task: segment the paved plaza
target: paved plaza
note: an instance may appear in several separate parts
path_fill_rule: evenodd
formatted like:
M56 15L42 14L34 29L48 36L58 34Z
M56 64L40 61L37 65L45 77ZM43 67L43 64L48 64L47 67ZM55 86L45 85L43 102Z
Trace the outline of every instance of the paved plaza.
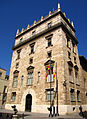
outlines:
M18 115L19 115L19 119L49 119L52 118L52 119L87 119L87 117L84 118L83 117L79 115L79 113L73 113L73 114L69 114L69 115L60 115L60 116L56 116L56 117L49 117L49 114L35 113L34 112L18 112ZM12 118L13 111L11 110L0 109L0 119L11 119ZM3 114L1 115L1 114ZM3 116L2 116L3 115ZM24 116L23 115L24 115Z

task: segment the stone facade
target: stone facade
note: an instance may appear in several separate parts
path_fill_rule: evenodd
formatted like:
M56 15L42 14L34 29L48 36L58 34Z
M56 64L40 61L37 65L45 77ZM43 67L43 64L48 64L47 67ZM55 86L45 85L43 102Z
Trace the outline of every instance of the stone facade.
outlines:
M0 107L3 108L4 108L6 101L7 94L8 82L9 77L6 75L6 70L1 68L0 69Z
M54 97L56 91L56 79L57 79L58 80L58 104L59 114L73 113L73 108L75 108L74 112L79 110L79 105L83 105L84 104L84 100L83 95L84 95L83 90L84 84L83 86L82 72L82 68L81 68L79 59L77 46L78 42L78 41L75 35L75 31L74 27L66 17L64 13L63 14L59 7L57 10L53 12L54 13L49 12L49 15L45 17L41 17L41 20L37 22L35 21L33 25L29 26L25 29L23 29L19 34L19 30L17 30L17 34L15 38L15 44L13 47L13 53L11 66L10 73L9 86L6 106L5 104L6 109L12 109L11 106L15 104L18 110L21 111L25 111L26 109L30 109L27 111L49 113L48 109L47 109L50 105L49 94L50 86L51 88L51 96L53 93L53 101L51 101L55 107L57 103L57 95L55 96ZM50 64L52 68L49 74L53 74L55 67L56 63L57 65L57 77L55 80L51 77L51 82L50 84L49 78L47 74L48 67ZM29 107L26 105L30 105Z

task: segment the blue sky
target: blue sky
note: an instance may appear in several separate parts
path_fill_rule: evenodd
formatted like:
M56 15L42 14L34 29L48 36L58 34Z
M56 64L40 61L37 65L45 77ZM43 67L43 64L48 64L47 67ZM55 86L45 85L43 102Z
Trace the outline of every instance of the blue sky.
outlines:
M62 12L65 12L68 19L69 17L70 21L73 21L74 23L74 24L76 31L76 36L79 42L78 46L79 54L79 55L83 55L87 58L87 21L87 0L0 0L0 67L1 67L7 70L7 74L9 75L10 65L11 65L12 53L12 47L14 44L15 39L14 39L17 29L20 29L20 32L22 28L26 28L28 24L33 24L34 20L38 20L42 17L40 16L44 16L48 15L49 11L52 11L57 9L57 7L58 1L61 5L61 8Z

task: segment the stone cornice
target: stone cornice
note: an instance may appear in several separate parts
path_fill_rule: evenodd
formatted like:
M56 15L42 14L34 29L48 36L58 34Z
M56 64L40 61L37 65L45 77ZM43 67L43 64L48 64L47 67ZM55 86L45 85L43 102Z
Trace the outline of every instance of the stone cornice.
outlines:
M76 42L77 44L78 42L77 38L69 31L69 29L61 22L59 23L58 23L54 25L49 28L45 29L41 32L36 34L33 36L32 36L24 41L12 47L12 50L14 50L20 47L33 40L34 40L44 34L46 34L46 33L51 31L55 29L60 27L73 38Z
M36 24L31 25L30 28L26 28L24 31L19 33L15 38L15 39L30 31L31 30L36 27L47 21L55 16L57 16L59 13L61 16L66 22L75 33L75 29L74 28L68 20L64 15L62 12L63 11L59 11L57 10L55 11L52 13L51 13L50 17L49 15L43 18L43 20L38 20L40 21L36 22Z

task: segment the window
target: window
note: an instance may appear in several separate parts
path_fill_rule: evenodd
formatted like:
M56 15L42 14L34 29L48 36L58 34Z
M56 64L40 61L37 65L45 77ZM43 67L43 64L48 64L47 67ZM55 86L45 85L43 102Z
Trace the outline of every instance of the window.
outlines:
M33 58L30 58L29 63L32 64L33 62Z
M19 61L17 64L16 62L16 69L17 69L19 65Z
M84 77L84 90L86 87L86 79Z
M74 62L76 65L76 57L74 57Z
M86 98L86 103L87 101L87 93L85 94Z
M49 82L53 82L53 69L52 65L50 70L50 65L48 70L48 66L46 69L46 81Z
M36 32L37 31L33 31L32 34L34 36Z
M31 44L30 45L31 49L31 53L29 54L33 54L34 52L34 48L35 42Z
M4 93L2 99L2 106L6 101L7 93Z
M0 72L0 78L2 76L2 72Z
M80 92L81 91L77 90L77 101L80 101Z
M75 43L72 43L73 49L73 53L75 53Z
M52 22L48 23L48 27L49 29L52 25Z
M23 38L20 38L20 42L22 42Z
M22 74L21 81L21 86L23 86L23 82L24 76Z
M70 40L69 36L66 36L67 40L67 47L70 48Z
M47 53L49 59L52 55L52 51L50 51L48 52Z
M78 72L79 71L75 70L75 81L77 85L78 83Z
M14 76L13 81L13 87L17 88L15 87L17 87L18 77L19 76Z
M70 95L71 101L74 101L74 89L71 89L70 91Z
M48 101L52 100L50 101L54 100L54 89L46 89L46 100Z
M17 59L20 59L20 55L21 49L19 50L17 50Z
M15 101L16 99L16 92L12 92L12 98L11 96L12 101Z
M32 85L33 81L33 72L28 72L28 76L27 83L28 85Z
M45 37L47 39L48 45L46 48L51 47L49 46L53 46L52 43L52 38L53 34L51 34Z
M19 71L15 70L13 74L13 87L15 87L16 89L18 80L18 75Z
M73 81L72 76L72 69L73 68L69 67L69 81L72 82Z
M68 50L68 58L71 59L71 54Z
M52 41L50 40L53 38L49 38L48 41L48 47L52 45Z
M32 85L33 83L33 75L34 67L33 66L29 66L27 69L28 74L27 75L27 85Z
M38 72L38 85L40 82L40 72Z

